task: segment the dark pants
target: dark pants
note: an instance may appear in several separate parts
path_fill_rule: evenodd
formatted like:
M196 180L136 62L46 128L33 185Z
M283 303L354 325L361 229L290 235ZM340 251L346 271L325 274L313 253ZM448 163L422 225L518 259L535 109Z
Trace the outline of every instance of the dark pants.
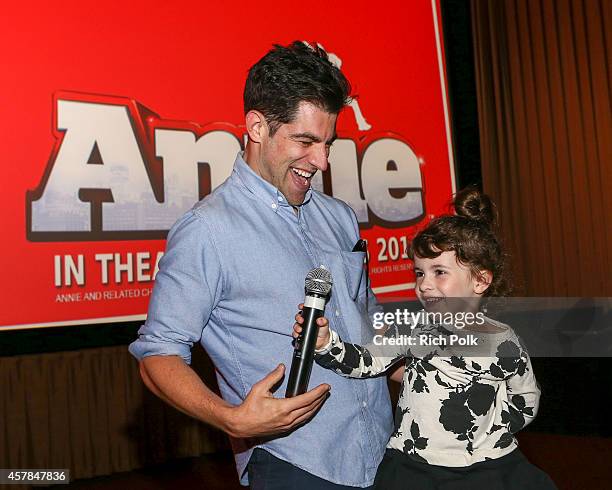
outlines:
M340 485L332 483L309 473L287 462L277 458L263 449L255 448L248 465L248 474L251 490L356 490L357 487Z
M499 458L476 463L468 467L444 467L432 465L414 460L400 451L392 449L387 449L383 460L378 469L374 487L378 490L509 490L556 490L556 486L546 474L527 461L519 449Z

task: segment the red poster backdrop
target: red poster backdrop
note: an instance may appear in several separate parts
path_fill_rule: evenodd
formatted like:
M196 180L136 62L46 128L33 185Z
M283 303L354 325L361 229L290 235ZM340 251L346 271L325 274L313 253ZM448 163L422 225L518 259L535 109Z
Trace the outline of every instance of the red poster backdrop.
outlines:
M404 251L415 229L437 213L444 212L455 187L438 0L405 2L310 2L306 5L205 2L58 2L33 5L15 2L5 7L0 32L5 70L0 82L3 113L4 158L2 202L4 229L1 329L144 318L157 264L165 245L164 236L174 220L228 176L236 153L243 141L242 91L247 69L275 43L286 44L296 39L319 42L349 78L358 97L356 104L346 109L338 120L338 139L332 147L330 172L312 185L348 202L355 209L370 250L370 278L379 298L411 297L414 277Z

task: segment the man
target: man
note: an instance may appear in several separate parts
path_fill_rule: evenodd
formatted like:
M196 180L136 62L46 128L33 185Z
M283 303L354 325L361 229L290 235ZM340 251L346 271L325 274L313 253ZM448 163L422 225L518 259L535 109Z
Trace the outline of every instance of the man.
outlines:
M330 63L324 51L296 42L287 47L276 46L250 69L244 92L245 116L248 139L245 152L237 156L232 175L176 223L168 235L167 250L161 262L147 320L130 350L139 360L144 383L161 398L191 416L222 429L231 436L242 484L250 480L251 488L335 489L370 486L393 427L386 379L350 380L314 365L309 392L287 400L283 398L292 356L291 336L294 314L304 295L304 279L308 271L323 264L332 273L334 284L326 310L333 328L345 338L358 342L367 299L362 252L351 252L359 236L355 215L346 204L311 189L313 174L327 170L329 150L334 139L337 115L349 100L350 85L339 70ZM191 346L199 340L215 364L222 399L213 393L189 366Z

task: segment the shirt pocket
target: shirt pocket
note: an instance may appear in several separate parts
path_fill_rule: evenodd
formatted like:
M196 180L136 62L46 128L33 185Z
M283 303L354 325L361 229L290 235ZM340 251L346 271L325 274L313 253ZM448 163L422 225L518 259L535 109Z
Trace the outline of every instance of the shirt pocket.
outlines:
M357 299L360 289L362 281L365 281L364 266L365 252L351 252L341 251L342 262L348 291L350 298L354 301Z

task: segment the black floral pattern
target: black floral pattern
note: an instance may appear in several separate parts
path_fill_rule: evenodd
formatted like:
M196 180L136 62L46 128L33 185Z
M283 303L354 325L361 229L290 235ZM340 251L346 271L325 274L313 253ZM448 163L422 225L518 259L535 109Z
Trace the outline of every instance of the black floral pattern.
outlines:
M395 429L388 446L402 451L415 460L443 466L462 466L504 455L516 447L515 433L532 420L537 412L540 392L533 374L529 358L519 340L510 328L506 326L506 333L496 338L492 357L466 358L434 351L420 357L414 357L408 349L399 350L390 357L388 351L381 357L372 344L364 347L343 342L334 331L330 348L315 357L318 363L344 376L355 377L368 377L380 374L402 357L406 358L402 391L395 413ZM426 333L441 331L438 327L422 327Z
M442 401L439 420L444 429L460 436L457 440L468 440L467 434L473 427L474 418L470 410L466 405L467 399L467 393L463 391L450 392L447 399Z
M412 458L425 463L428 461L418 454L417 450L426 450L428 443L428 438L422 437L421 438L419 426L415 421L412 421L410 429L410 436L405 438L404 443L403 449L404 453L410 455Z
M491 408L495 400L496 389L492 385L474 382L467 391L467 404L473 414L478 415L485 415Z

